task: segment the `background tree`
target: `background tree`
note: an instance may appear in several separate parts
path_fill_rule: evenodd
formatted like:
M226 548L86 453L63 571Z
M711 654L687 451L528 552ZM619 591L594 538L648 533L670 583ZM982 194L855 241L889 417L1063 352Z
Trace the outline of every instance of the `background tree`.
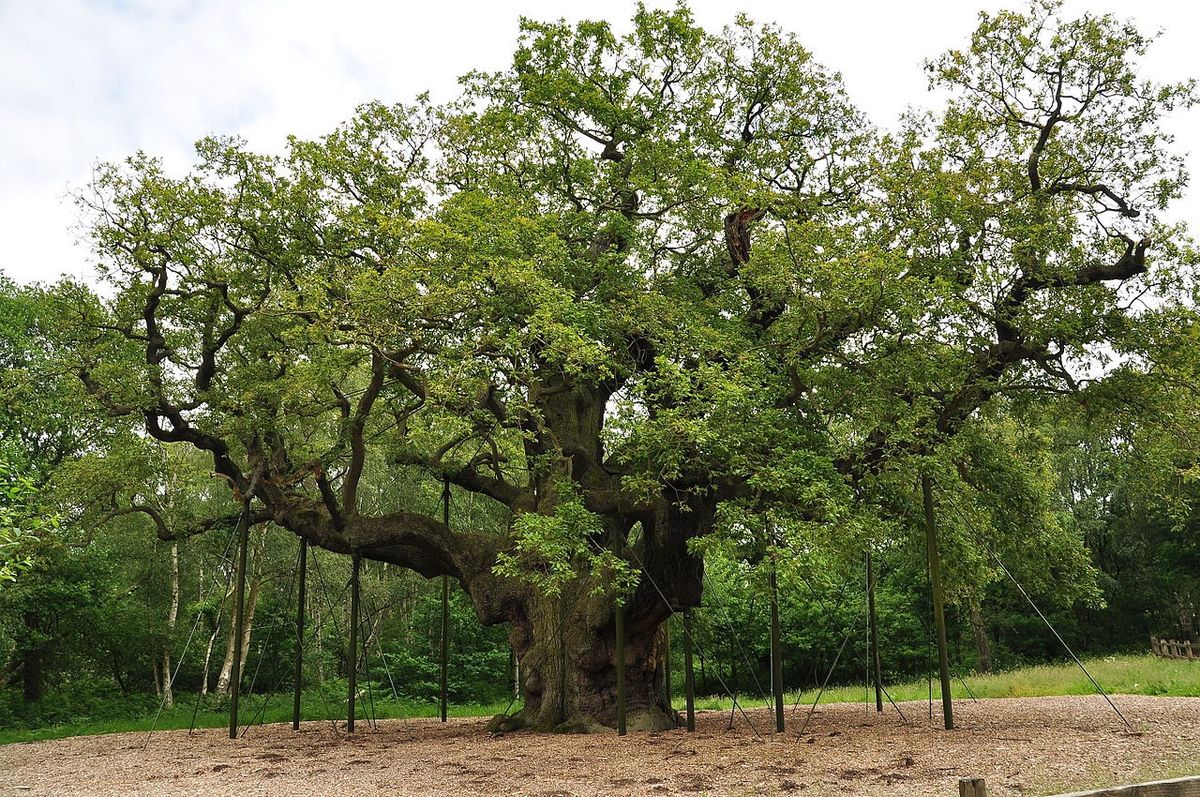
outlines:
M94 423L98 416L74 379L62 379L50 332L54 322L53 297L38 287L20 287L0 275L0 489L0 573L21 576L14 586L0 585L0 598L12 648L5 677L20 677L23 701L34 702L42 696L47 664L88 621L95 563L83 549L86 539L60 521L59 513L45 495L46 488L59 467L104 435Z

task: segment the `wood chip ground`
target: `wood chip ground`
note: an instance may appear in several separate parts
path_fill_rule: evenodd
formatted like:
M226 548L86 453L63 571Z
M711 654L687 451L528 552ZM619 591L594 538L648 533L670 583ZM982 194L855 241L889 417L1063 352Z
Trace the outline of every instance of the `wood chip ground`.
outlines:
M409 796L414 795L569 797L693 795L879 795L956 795L958 777L986 777L989 795L1036 795L1186 772L1189 766L1200 773L1200 698L1117 697L1117 702L1136 730L1130 735L1099 696L989 700L956 704L957 730L941 731L938 703L931 723L926 702L900 704L910 722L904 725L893 710L879 716L859 703L819 707L802 737L797 736L806 706L789 715L789 731L776 736L769 711L758 707L748 713L763 738L758 738L739 714L730 730L727 712L700 712L695 734L679 730L655 734L564 736L514 733L496 737L486 733L486 719L380 721L376 730L361 720L355 735L333 730L330 722L307 722L298 734L286 724L251 728L246 738L231 742L223 729L165 732L119 734L0 746L0 795L211 797L265 795Z

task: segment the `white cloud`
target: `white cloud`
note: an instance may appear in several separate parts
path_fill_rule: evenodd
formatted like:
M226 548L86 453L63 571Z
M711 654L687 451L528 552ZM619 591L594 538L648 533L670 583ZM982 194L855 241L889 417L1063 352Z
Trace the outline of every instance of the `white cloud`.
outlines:
M173 166L188 162L194 139L212 133L244 135L256 148L277 150L289 133L312 137L327 131L366 100L402 101L427 88L443 99L453 95L457 75L473 68L496 69L508 62L519 18L599 17L621 22L631 15L634 3L533 1L512 3L350 1L216 0L197 2L150 0L0 0L0 270L21 280L52 279L60 273L86 274L90 260L86 249L73 245L73 209L64 199L67 188L84 184L95 161L118 158L140 149L163 156ZM920 61L966 39L978 7L950 0L920 3L873 2L816 3L745 0L739 5L756 19L776 21L797 33L819 59L843 73L852 97L880 124L889 124L906 105L923 103L925 87ZM1131 8L1128 3L1074 0L1068 11L1095 10L1134 16L1145 29L1166 29L1146 68L1155 78L1176 79L1199 73L1194 40L1200 29L1200 10L1168 0L1144 0ZM702 24L718 29L735 11L727 2L704 0L692 4ZM1173 124L1183 147L1200 140L1200 113L1194 111ZM1179 211L1183 218L1200 219L1195 190ZM1190 158L1193 173L1200 173L1199 151ZM987 2L987 8L1018 4Z

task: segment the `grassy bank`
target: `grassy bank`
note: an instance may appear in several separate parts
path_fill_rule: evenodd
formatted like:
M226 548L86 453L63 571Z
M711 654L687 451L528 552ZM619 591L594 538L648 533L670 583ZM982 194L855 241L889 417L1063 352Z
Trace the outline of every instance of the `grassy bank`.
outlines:
M1200 697L1200 661L1169 660L1147 655L1125 655L1086 660L1084 664L1104 689L1110 693L1161 696ZM965 673L953 679L952 692L953 697L1004 698L1095 694L1095 689L1082 671L1073 662L1024 668L1009 672L987 675ZM929 694L927 680L919 680L896 684L884 684L895 701L926 700ZM866 694L865 685L828 687L821 698L822 703L864 701ZM732 704L728 697L709 697L697 701L697 707L707 709L730 709ZM788 705L797 702L811 704L817 695L817 689L788 693ZM935 699L940 689L935 672L933 688ZM682 699L676 699L677 708L683 708ZM756 697L747 696L747 703Z
M1116 656L1089 660L1085 664L1106 691L1118 694L1200 697L1200 661L1193 662L1163 659L1151 656ZM953 684L954 697L968 698L967 686L977 698L1001 698L1093 694L1095 689L1074 663L1032 667L993 675L965 674ZM182 698L172 710L164 710L156 723L153 713L141 717L91 720L33 729L21 728L0 729L0 743L22 742L71 736L156 729L186 729L192 725L193 703ZM291 718L291 695L277 695L265 703L262 695L251 695L242 700L241 721L288 722ZM304 693L301 711L306 720L344 719L346 711L345 695L330 689ZM373 713L378 719L436 717L437 705L376 697ZM886 685L889 692L896 701L925 700L928 696L928 683L924 680ZM826 689L821 702L857 702L866 698L863 684ZM227 707L209 705L196 713L195 726L203 728L227 726ZM508 702L485 705L450 705L450 716L490 716L504 711ZM714 696L697 699L698 709L731 709L729 697ZM816 696L816 689L787 695L787 703L810 704ZM358 703L358 716L365 721L371 706L365 698ZM753 705L766 703L764 696L747 695L743 702ZM684 709L680 685L676 684L675 707Z
M228 727L228 704L205 706L193 714L194 705L190 698L181 697L172 709L164 709L156 719L153 711L146 716L91 720L75 723L68 723L33 729L23 728L0 728L0 744L35 741L73 736L123 732L149 732L152 728L159 730ZM373 708L365 695L356 704L357 722L365 724L372 715L378 719L417 718L432 718L438 716L438 706L434 703L419 703L376 696ZM292 698L289 693L267 699L261 695L243 696L239 710L241 725L290 722L292 718ZM344 693L340 698L331 698L328 693L305 692L302 698L302 717L307 721L323 720L345 722L347 707ZM507 702L492 704L449 705L448 716L455 717L491 716L506 710Z

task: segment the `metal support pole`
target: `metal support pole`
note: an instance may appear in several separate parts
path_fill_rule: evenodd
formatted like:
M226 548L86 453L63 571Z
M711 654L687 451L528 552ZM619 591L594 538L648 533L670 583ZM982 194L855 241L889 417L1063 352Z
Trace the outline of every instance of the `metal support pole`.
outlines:
M664 684L666 701L668 710L673 718L673 708L672 701L673 697L672 680L671 639L671 625L673 614L668 616L664 624Z
M449 579L447 575L442 575L441 612L440 666L439 699L440 719L444 724L447 720L448 696L448 650L449 620ZM444 479L442 499L443 505L443 524L449 529L450 501L450 479Z
M449 618L449 577L443 574L441 588L441 636L440 659L439 704L441 722L447 722L448 700L448 640Z
M883 713L883 706L881 667L881 660L878 639L878 630L875 595L876 584L872 553L868 546L866 554L868 601L870 632L870 653L875 691L877 712Z
M624 623L624 612L622 604L618 601L615 611L615 652L617 703L617 729L620 736L626 735L626 689L625 656Z
M347 732L353 733L356 713L355 706L357 683L357 638L359 619L360 581L360 556L356 551L352 556L350 636L349 643L349 675Z
M250 502L247 498L243 505L243 509L239 522L239 546L234 614L234 652L232 661L230 682L231 696L229 723L229 739L237 739L239 719L238 714L240 688L244 625L244 605L250 509Z
M689 732L695 731L695 681L693 665L693 635L691 610L685 610L683 615L685 636L684 643L685 683L686 715L686 727Z
M927 551L931 584L934 619L937 637L944 726L946 730L953 730L953 715L951 695L951 677L949 667L947 638L944 611L944 595L941 578L931 480L926 473L921 476L925 519Z
M781 733L785 731L781 641L776 564L773 556L769 579L770 605L770 644L772 689L774 698L776 732Z
M306 607L306 578L308 551L307 539L302 537L300 541L299 564L298 578L299 582L296 624L296 645L294 671L294 691L292 728L299 731L301 716L301 701L304 643L304 631Z

